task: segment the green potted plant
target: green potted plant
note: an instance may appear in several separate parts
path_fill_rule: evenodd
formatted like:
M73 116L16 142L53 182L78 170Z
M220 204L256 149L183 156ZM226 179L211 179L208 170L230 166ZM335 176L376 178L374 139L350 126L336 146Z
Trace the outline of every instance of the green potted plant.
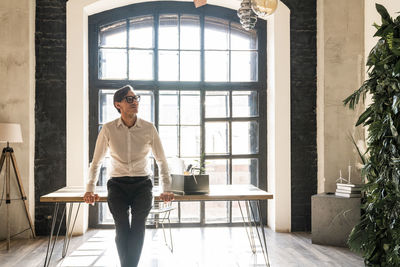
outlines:
M349 237L348 243L351 249L362 254L366 266L400 266L400 193L399 189L400 175L400 83L400 17L392 19L383 5L376 4L376 8L382 18L382 25L373 25L378 29L374 36L381 38L370 52L367 60L368 72L368 78L357 91L344 100L344 104L353 109L358 103L361 97L364 101L367 93L371 95L373 101L360 116L355 126L362 125L368 128L367 142L369 155L365 160L361 173L366 182L363 188L364 196L360 223L354 227Z

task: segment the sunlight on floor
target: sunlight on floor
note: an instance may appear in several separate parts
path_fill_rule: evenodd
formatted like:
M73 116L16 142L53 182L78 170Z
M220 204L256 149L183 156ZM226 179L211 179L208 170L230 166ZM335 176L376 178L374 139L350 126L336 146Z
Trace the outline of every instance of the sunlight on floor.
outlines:
M146 229L146 237L141 259L139 266L144 267L210 267L214 266L218 267L249 266L265 266L264 259L261 251L261 247L257 245L257 255L254 255L251 251L247 237L244 229L238 228L234 229L224 228L208 228L204 229L200 228L194 229L180 228L172 229L174 244L174 250L173 254L165 244L162 232L162 230ZM61 261L56 266L63 267L107 266L120 267L119 260L114 241L115 234L115 230L101 230L73 251L69 251L69 254Z

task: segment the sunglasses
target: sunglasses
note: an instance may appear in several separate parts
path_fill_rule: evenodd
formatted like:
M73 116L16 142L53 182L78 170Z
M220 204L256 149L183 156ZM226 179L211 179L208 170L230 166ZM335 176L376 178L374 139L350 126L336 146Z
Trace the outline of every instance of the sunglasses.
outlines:
M136 95L134 96L127 96L123 99L125 99L127 103L133 103L135 101L140 102L140 95Z

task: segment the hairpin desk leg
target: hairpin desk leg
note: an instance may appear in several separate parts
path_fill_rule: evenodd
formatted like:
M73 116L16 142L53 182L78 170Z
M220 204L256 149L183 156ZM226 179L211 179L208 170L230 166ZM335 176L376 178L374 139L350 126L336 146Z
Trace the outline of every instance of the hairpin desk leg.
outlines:
M64 207L61 219L58 228L57 232L54 238L53 237L56 224L59 206L59 202L56 202L55 205L52 220L51 230L50 233L47 247L46 256L44 264L44 267L48 267L50 264L51 257L60 231L63 219L65 215L66 207Z

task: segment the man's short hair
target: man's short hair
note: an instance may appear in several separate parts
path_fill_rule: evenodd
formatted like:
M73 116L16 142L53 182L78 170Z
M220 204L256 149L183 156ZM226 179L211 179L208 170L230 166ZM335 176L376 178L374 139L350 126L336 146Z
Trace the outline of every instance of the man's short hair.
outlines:
M116 91L114 94L113 100L114 102L114 107L118 110L119 114L120 112L121 114L120 109L117 108L115 104L115 102L121 102L128 93L130 91L134 92L134 88L130 85L126 85Z

